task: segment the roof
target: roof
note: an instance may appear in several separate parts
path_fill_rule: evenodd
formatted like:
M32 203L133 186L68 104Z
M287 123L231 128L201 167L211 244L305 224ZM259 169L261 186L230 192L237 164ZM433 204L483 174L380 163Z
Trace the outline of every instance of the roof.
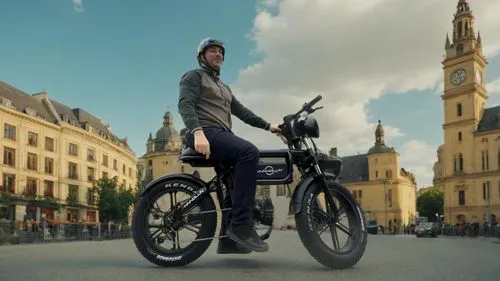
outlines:
M343 167L341 172L338 178L339 182L346 183L361 182L368 181L369 179L368 159L366 154L360 154L356 155L341 157L343 163Z
M369 149L368 154L377 153L384 153L395 152L395 149L384 144L377 144L375 145Z
M500 129L500 106L495 106L497 107L486 108L480 121L477 128L476 132L485 132Z
M85 128L85 124L89 124L94 128L101 131L101 136L108 136L108 139L115 143L121 143L125 148L131 152L133 152L126 142L110 132L108 127L97 118L84 110L80 108L72 108L59 102L48 98L44 92L42 98L40 98L41 94L29 95L14 87L6 83L0 81L0 97L3 97L11 101L14 108L18 111L26 113L26 106L36 112L35 116L51 123L58 124L57 118L48 107L52 106L60 119L67 119L66 121L70 124L80 128Z
M52 123L56 123L57 121L56 117L51 114L47 106L38 99L19 90L1 81L0 82L0 97L4 97L11 101L15 109L21 112L26 113L26 107L36 111L36 116L44 120Z

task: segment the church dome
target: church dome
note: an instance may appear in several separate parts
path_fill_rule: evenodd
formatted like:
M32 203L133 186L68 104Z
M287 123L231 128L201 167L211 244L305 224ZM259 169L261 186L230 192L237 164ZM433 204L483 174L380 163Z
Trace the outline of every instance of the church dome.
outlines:
M163 121L163 126L156 132L155 139L157 142L160 141L170 141L174 139L179 137L179 133L173 126L173 120L172 115L170 111L168 111L164 114L163 118L164 122Z
M148 152L156 152L173 151L179 148L181 141L180 135L173 125L173 118L171 112L167 111L163 117L163 126L159 129L156 132L154 140L151 135L148 139Z
M384 135L384 130L380 120L378 120L378 124L376 129L375 132L375 145L369 149L368 154L377 153L391 153L396 151L393 147L390 147L385 144Z

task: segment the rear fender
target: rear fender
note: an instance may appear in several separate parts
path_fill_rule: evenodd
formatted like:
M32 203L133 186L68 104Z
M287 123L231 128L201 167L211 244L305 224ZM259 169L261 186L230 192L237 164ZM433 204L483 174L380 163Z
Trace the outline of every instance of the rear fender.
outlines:
M305 193L308 189L316 184L320 184L319 182L319 178L316 178L312 176L308 176L300 181L294 191L292 195L292 199L290 200L290 204L289 209L290 213L296 215L300 213L302 209L303 201ZM335 175L328 173L324 173L327 179L335 179Z
M200 188L201 188L207 185L207 183L201 179L193 175L184 173L179 173L177 174L171 174L162 176L155 179L147 184L143 189L141 193L141 197L148 193L152 187L157 185L161 185L169 181L177 179L188 181L196 185Z

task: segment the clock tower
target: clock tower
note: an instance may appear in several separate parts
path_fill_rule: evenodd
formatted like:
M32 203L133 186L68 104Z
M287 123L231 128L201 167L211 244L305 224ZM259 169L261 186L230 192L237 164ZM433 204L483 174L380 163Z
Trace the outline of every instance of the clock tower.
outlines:
M487 62L482 53L482 46L480 33L475 34L474 27L474 17L467 0L459 0L454 14L452 42L446 35L445 49L446 53L443 63L444 77L444 92L442 96L444 103L444 147L455 147L457 151L444 150L444 166L443 176L451 176L463 173L472 172L474 156L473 151L465 148L460 144L473 143L474 137L473 133L476 129L478 124L482 117L488 95L485 86L485 69Z

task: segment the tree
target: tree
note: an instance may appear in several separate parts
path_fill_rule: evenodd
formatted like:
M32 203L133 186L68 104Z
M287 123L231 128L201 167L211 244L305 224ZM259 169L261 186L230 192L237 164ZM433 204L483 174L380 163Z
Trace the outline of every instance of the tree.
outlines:
M127 223L130 208L133 206L136 200L136 193L137 191L132 188L127 188L123 185L118 186L115 179L102 178L97 181L92 189L92 194L94 201L98 207L100 215L100 222L106 222L113 221L119 223Z
M423 217L427 217L429 221L436 221L436 213L442 216L443 212L444 196L442 191L436 188L432 188L420 195L417 199L416 206L420 216Z

